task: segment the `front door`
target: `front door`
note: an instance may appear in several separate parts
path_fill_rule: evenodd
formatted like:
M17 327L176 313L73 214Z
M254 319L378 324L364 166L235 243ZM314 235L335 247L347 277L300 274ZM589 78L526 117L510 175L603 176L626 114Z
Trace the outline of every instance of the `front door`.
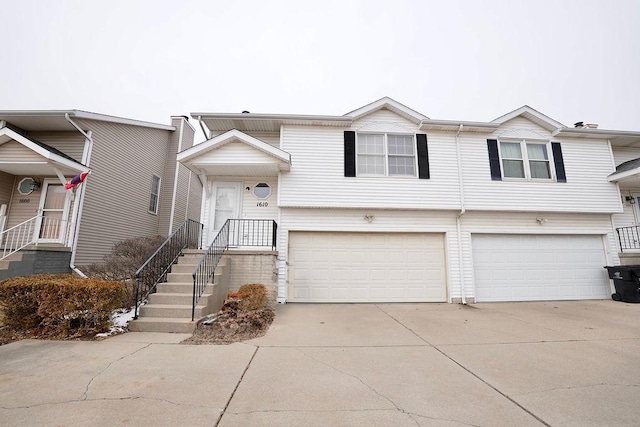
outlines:
M36 225L37 241L44 243L64 243L68 222L70 202L69 192L58 181L50 180L45 180L43 185L42 194L39 207L39 212L41 218Z
M242 182L213 182L210 203L210 210L211 214L209 220L207 246L211 243L225 223L227 219L239 218L240 213Z

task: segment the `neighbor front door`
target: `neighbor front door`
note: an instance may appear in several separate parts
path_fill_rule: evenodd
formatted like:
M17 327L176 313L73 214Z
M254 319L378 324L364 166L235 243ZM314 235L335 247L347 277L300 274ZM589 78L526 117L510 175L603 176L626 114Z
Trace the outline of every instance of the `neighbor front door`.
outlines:
M44 243L64 243L68 222L70 202L69 193L59 181L49 180L45 180L43 185L42 194L38 211L41 217L36 225L37 241Z

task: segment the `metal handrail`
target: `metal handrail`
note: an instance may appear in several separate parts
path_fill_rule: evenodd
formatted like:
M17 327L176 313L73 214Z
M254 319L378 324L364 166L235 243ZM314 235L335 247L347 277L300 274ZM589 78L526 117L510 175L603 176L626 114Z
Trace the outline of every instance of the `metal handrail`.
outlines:
M623 227L616 228L616 230L621 251L628 250L640 249L640 226L629 226Z
M54 235L53 241L60 240L60 236L61 224L67 221L42 215L37 215L14 226L1 232L0 235L0 248L2 252L0 256L0 260L4 259L26 247L37 242L39 237L45 239L50 235ZM39 225L40 232L35 233Z
M135 273L135 283L134 318L138 319L139 308L144 300L152 293L156 290L158 284L166 280L166 276L171 267L186 248L200 248L203 224L193 220L187 219L176 229Z
M277 230L277 223L272 220L234 219L227 219L217 234L194 270L193 279L192 322L195 318L195 311L197 303L204 292L222 257L227 249L231 247L251 247L256 246L276 248Z

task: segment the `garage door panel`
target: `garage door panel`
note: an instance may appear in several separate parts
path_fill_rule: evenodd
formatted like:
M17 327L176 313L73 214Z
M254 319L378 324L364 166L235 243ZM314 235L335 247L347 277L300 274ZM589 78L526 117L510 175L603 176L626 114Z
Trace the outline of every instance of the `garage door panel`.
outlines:
M592 299L607 298L610 294L609 284L606 272L602 267L607 264L601 235L472 235L472 242L477 301L514 301Z
M381 301L395 302L410 301L415 302L446 301L446 288L444 235L431 233L354 233L332 232L289 232L289 300L295 302L354 302Z

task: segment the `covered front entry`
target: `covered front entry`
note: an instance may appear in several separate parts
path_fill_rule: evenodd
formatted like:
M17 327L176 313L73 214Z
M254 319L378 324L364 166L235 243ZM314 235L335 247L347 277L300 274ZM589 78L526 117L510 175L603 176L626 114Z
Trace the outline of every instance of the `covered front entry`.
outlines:
M444 235L437 233L360 233L292 231L289 235L288 276L288 301L295 302L445 302L447 298Z
M602 235L516 235L494 234L472 234L472 241L476 302L509 301L567 300L597 299L610 298L611 292L607 274L603 266L607 265Z

